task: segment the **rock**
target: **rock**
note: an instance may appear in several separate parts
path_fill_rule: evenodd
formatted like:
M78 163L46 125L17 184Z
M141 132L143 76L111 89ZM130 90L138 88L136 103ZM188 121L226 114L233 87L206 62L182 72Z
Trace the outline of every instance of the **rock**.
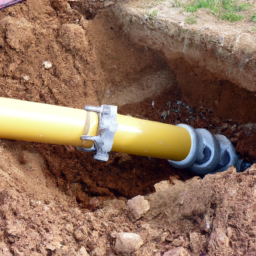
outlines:
M232 228L230 227L228 227L226 233L228 238L230 239L232 237L233 233Z
M73 233L73 224L71 223L72 224L67 224L65 227L66 231L70 233Z
M139 195L129 200L128 201L127 205L129 209L132 213L135 218L138 219L150 209L150 206L148 201L144 199L144 197Z
M53 243L48 243L47 245L46 243L46 248L52 251L55 251L56 249L57 248L53 245L51 244Z
M83 29L86 30L88 29L90 22L87 20L82 16L79 22L79 25L82 26Z
M81 247L78 252L76 256L89 256L89 255L84 247Z
M129 254L134 252L139 249L142 244L143 246L143 241L139 235L134 233L118 233L116 234L116 238L115 249L116 253L125 254Z
M23 78L25 81L29 81L30 79L31 78L27 75L23 76Z
M210 247L219 248L225 248L229 247L229 239L226 235L226 233L223 228L216 228L211 234L209 244Z
M44 68L48 70L48 69L52 68L52 63L49 61L44 61L42 65L43 65Z
M76 229L74 232L74 236L76 240L81 241L82 240L84 235L83 234L80 230Z
M176 247L179 247L185 242L179 239L174 239L172 243L172 245Z
M206 239L205 240L205 236L201 235L196 232L192 232L191 234L190 232L190 246L193 252L197 254L198 253L199 255L200 251L203 251L203 247Z
M187 252L188 251L183 248L183 247L179 247L168 251L163 254L163 256L189 256L191 255Z
M115 4L115 2L113 1L105 1L104 3L104 7L108 7Z

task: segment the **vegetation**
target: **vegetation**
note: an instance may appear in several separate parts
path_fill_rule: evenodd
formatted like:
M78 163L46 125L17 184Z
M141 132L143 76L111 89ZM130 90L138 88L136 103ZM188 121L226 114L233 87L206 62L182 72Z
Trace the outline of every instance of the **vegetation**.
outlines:
M198 9L204 8L208 9L212 11L214 15L219 16L221 19L230 21L231 22L242 20L244 16L238 13L240 12L248 9L251 5L250 3L239 3L238 0L191 0L189 4L185 5L185 8L187 12L195 13ZM256 21L256 14L254 18ZM175 5L177 5L176 1L175 0Z
M197 23L197 21L195 15L193 15L188 17L185 19L185 22L188 24L193 24Z

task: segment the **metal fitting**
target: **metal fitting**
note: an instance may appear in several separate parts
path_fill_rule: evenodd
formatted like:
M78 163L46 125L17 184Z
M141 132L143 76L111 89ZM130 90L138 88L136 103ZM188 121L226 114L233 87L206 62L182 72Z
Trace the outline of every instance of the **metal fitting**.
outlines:
M180 126L186 128L190 134L191 138L191 149L189 155L184 160L180 161L174 161L168 160L173 167L180 168L187 168L197 175L205 175L211 173L221 172L226 170L232 165L238 168L237 172L241 170L239 170L238 158L234 147L230 141L223 135L213 135L205 129L194 129L188 125L181 124L177 126Z
M115 132L116 132L118 124L116 120L117 120L117 106L103 105L101 107L87 106L86 105L84 110L98 113L99 117L99 123L98 127L97 136L93 136L83 135L81 137L82 140L89 140L94 142L92 147L88 149L88 148L81 147L77 148L79 150L85 152L95 152L94 158L95 160L104 161L108 161L109 157L109 152L111 151L113 144Z

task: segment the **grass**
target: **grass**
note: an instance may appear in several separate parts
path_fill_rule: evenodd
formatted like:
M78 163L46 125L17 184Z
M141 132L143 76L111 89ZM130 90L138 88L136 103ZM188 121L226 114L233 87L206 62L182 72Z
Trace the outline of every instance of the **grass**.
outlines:
M247 10L251 5L250 3L239 3L238 0L191 0L189 4L185 5L185 8L187 12L195 13L198 9L204 8L208 9L212 11L214 15L219 16L221 19L230 21L231 22L242 20L244 17L243 15L239 14L239 12ZM255 18L256 20L256 16L255 14Z
M146 13L146 15L147 15L149 20L153 22L154 22L154 21L156 18L158 13L157 10L154 10L150 13Z
M251 20L256 23L256 13L251 16Z
M185 20L186 23L189 24L196 24L197 22L195 15L194 15L187 17Z

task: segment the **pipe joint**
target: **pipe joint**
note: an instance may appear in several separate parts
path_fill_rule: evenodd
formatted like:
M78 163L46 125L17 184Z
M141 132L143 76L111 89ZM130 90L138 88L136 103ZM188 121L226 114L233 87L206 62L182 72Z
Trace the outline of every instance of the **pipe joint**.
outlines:
M116 132L118 124L116 120L117 120L117 106L103 105L100 107L85 106L85 110L98 113L99 117L99 122L97 134L96 136L92 136L84 135L80 136L81 140L93 141L93 145L90 149L81 147L77 148L79 150L85 152L95 152L94 158L95 160L104 161L108 161L109 157L109 152L111 151L113 144L115 132Z
M238 157L232 144L224 135L213 135L205 129L194 129L188 125L181 124L177 126L180 126L186 128L190 134L192 143L190 152L186 158L182 161L174 161L168 160L173 167L180 168L187 168L197 175L205 175L211 173L221 172L227 170L231 165L238 167Z

